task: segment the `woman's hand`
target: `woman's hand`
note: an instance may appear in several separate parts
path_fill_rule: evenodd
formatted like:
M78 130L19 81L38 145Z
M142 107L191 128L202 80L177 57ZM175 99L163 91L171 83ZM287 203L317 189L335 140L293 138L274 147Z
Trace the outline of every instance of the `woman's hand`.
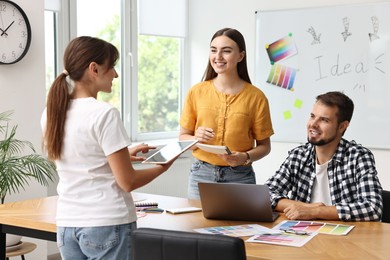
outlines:
M194 135L196 140L203 143L209 141L213 139L215 134L212 128L204 127L205 126L201 126L196 130Z
M241 165L244 165L247 159L247 157L246 153L240 152L232 152L232 154L226 155L228 154L219 155L219 157L220 157L229 164L229 166L233 167Z
M131 161L142 161L146 159L144 156L137 156L138 153L141 152L144 154L149 152L149 150L158 148L155 146L150 146L144 143L142 143L130 148L128 148L130 156Z

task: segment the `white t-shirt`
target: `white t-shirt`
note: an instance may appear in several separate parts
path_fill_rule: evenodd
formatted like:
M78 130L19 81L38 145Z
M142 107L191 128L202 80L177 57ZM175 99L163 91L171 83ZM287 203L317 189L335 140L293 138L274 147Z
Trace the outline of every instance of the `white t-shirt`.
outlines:
M328 206L332 205L330 194L329 182L327 170L328 165L330 161L327 162L321 165L316 164L316 178L314 182L313 189L311 197L311 203L321 202Z
M124 224L136 221L136 214L133 200L131 194L122 190L117 184L107 160L107 156L129 145L130 141L120 118L119 111L107 103L98 101L93 98L81 98L72 100L69 107L65 124L65 133L61 160L56 160L57 171L59 175L57 212L56 221L57 226L70 227L91 227ZM44 130L46 123L46 109L42 116L41 125Z

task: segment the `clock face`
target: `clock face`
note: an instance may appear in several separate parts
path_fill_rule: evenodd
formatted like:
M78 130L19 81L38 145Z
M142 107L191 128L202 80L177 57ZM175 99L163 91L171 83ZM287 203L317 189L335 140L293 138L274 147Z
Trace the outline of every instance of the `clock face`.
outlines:
M31 29L30 24L26 15L22 9L16 4L10 1L6 0L0 0L0 64L11 64L15 63L19 61L24 57L28 50L30 45L31 39Z

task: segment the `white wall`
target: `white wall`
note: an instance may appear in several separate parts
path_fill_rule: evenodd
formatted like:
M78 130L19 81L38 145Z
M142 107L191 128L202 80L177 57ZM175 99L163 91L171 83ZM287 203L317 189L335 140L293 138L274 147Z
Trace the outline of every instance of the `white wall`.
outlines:
M41 140L40 117L45 104L45 76L44 43L44 0L12 0L22 7L29 19L32 31L32 39L29 51L25 57L18 63L11 65L0 65L0 111L14 110L11 123L18 125L17 138L31 141L38 152L41 152ZM32 198L47 197L46 190L33 180L28 188L19 194L6 197L6 202ZM24 238L25 241L32 241L38 245L37 249L25 257L28 259L46 259L47 251L46 241L40 240Z
M244 36L246 40L248 59L248 65L249 71L252 81L254 80L255 52L255 11L262 10L290 9L297 8L316 7L332 5L384 2L387 1L363 0L319 0L315 1L309 0L275 0L271 1L267 0L245 0L237 1L215 0L211 1L207 0L190 0L189 9L189 47L190 85L192 85L200 81L207 63L209 48L209 43L212 36L217 30L226 27L231 27L240 31ZM257 182L262 183L276 171L287 155L287 151L297 145L293 143L280 143L272 142L272 149L271 154L254 164L257 175ZM380 179L385 189L390 189L390 177L386 172L386 160L390 155L390 150L377 150L373 150ZM382 120L390 120L386 118Z
M41 138L40 117L45 105L45 86L44 33L44 13L43 0L27 1L29 0L14 0L26 13L30 21L32 32L32 39L29 51L23 59L16 64L8 65L0 65L0 111L3 112L7 110L14 110L11 123L12 124L18 125L17 138L31 141L38 152L40 152L41 144ZM37 189L30 193L28 189L26 193L19 196L34 197L45 196L46 192L42 189ZM10 201L11 197L6 200Z
M243 0L239 1L231 0L190 0L189 7L189 61L185 69L190 73L189 86L200 81L207 62L209 41L214 32L224 27L232 27L241 31L246 39L248 56L248 65L251 78L254 79L255 10L261 10L282 9L344 4L380 2L372 0L361 1L345 0L319 0L315 1L309 0L272 0ZM13 0L26 11L31 23L33 36L30 50L24 59L17 64L5 66L0 66L0 112L11 109L15 110L13 122L19 125L18 132L18 138L30 140L40 152L41 133L39 122L41 114L45 104L45 77L44 54L44 0ZM276 170L287 155L287 151L297 144L288 143L272 143L272 150L270 155L255 164L258 183L262 183ZM378 172L384 188L390 189L390 177L387 176L385 167L386 163L385 159L389 158L390 150L373 150L376 157ZM8 201L46 196L46 191L35 183L31 183L24 193L8 197ZM43 259L46 254L46 245L42 240L37 240L38 248L28 255L28 259ZM186 183L179 184L175 185L186 185Z

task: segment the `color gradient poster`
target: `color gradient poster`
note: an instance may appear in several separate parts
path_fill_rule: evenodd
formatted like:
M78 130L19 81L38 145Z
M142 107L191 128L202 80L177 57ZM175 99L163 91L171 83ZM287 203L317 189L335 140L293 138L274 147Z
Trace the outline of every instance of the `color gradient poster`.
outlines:
M271 64L275 64L274 63L282 60L297 54L297 51L296 46L291 33L289 35L274 42L266 45L266 50L268 54Z

